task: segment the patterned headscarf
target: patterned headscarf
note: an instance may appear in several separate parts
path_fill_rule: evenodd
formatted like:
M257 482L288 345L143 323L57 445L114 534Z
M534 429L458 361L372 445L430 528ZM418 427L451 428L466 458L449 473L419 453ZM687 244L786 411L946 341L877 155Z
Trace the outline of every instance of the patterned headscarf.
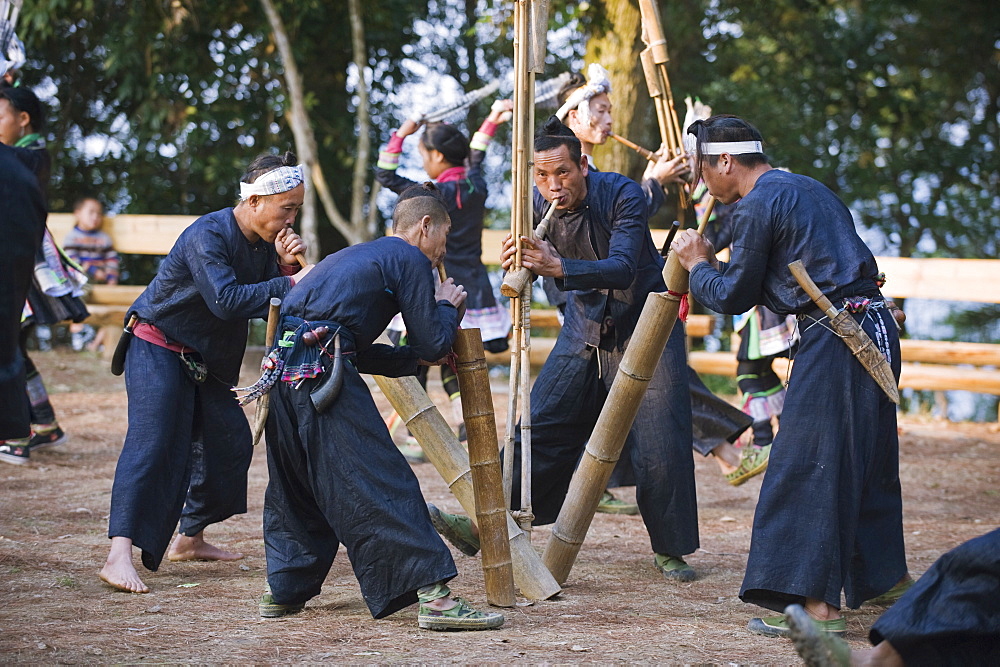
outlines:
M598 94L611 94L611 84L607 70L598 63L592 63L588 68L587 83L574 91L555 114L562 122L570 110L577 109L580 119L585 125L590 123L590 100Z
M282 166L259 176L253 184L240 182L240 199L245 200L252 195L268 196L285 192L293 189L304 182L304 175L302 165Z

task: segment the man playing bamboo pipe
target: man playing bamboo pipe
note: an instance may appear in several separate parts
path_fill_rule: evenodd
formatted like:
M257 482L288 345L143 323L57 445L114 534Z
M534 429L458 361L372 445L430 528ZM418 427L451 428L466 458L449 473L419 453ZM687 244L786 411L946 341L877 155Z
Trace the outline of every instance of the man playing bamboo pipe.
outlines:
M645 198L638 184L622 175L609 172L591 172L572 131L553 117L541 128L534 141L534 212L536 225L551 201L558 206L546 242L523 239L522 264L537 274L554 278L558 287L568 293L564 326L532 389L531 400L533 509L538 526L554 522L565 499L573 472L600 413L648 293L666 290L662 278L663 260L652 241L647 227ZM668 580L693 581L696 572L682 558L699 547L693 460L691 454L691 402L688 392L683 326L676 326L643 399L630 434L632 463L636 478L637 499L655 554L654 564ZM479 548L470 520L431 509L437 527L466 554ZM505 239L502 255L504 269L509 269L516 249L514 239ZM512 498L521 497L516 481Z
M394 444L360 372L391 376L415 375L419 365L441 362L451 348L468 294L450 278L435 287L433 271L445 255L450 219L435 190L415 185L401 194L394 212L393 235L347 248L324 259L284 300L278 338L285 371L271 394L270 412L266 427L269 479L264 508L264 533L269 589L258 604L261 617L278 617L298 612L319 592L341 543L345 546L365 600L374 618L382 618L419 601L418 626L437 630L479 630L499 627L505 619L500 613L476 611L460 600L452 599L446 583L457 574L450 552L433 528L414 473ZM398 347L373 343L397 312L402 313L408 332L408 345ZM326 382L342 382L338 393L326 404L315 399ZM338 363L343 352L351 361Z
M295 256L306 248L291 228L304 199L303 173L291 152L280 157L265 154L252 161L240 182L240 203L199 218L181 234L150 285L128 310L139 317L124 365L129 402L129 427L115 473L108 533L112 547L99 577L113 588L136 593L149 593L132 563L132 547L140 547L143 566L156 572L179 519L179 532L167 555L169 560L234 560L244 557L204 542L204 527L246 511L247 474L252 454L250 427L230 388L237 382L246 344L248 319L266 315L269 298L282 296L311 269L299 269Z
M696 372L688 368L692 404L693 448L704 457L712 454L724 475L731 476L741 484L766 468L767 455L743 457L732 444L749 425L751 421L739 410L713 394L704 384ZM595 145L605 144L612 133L611 83L607 71L597 62L588 67L588 80L584 83L579 75L569 81L559 93L560 107L556 114L574 133L581 142L582 151L592 172L597 170L592 153ZM682 184L690 170L686 155L671 158L663 154L657 161L648 163L640 184L646 196L648 215L653 216L665 202L665 186ZM635 514L639 509L614 497L610 491L606 491L598 507L599 512ZM627 456L623 455L609 482L610 487L634 485L634 478ZM551 302L557 305L565 302L565 293L557 290L551 278L543 278L543 284Z
M712 195L725 205L740 200L733 219L732 262L721 264L707 239L688 231L679 233L671 247L690 274L690 293L700 302L720 313L739 314L760 303L780 314L797 313L801 336L782 416L782 427L772 443L770 464L757 504L747 569L740 594L743 601L781 612L791 603L801 604L826 632L843 633L846 626L840 612L841 592L852 609L875 597L890 598L909 586L903 541L895 406L834 332L786 266L801 259L817 285L837 306L847 308L888 359L898 379L900 359L897 329L876 284L877 263L856 232L850 211L828 188L810 178L773 169L763 151L761 134L743 118L721 115L694 123L689 129L700 173ZM783 616L751 619L748 629L761 635L786 636L790 633Z

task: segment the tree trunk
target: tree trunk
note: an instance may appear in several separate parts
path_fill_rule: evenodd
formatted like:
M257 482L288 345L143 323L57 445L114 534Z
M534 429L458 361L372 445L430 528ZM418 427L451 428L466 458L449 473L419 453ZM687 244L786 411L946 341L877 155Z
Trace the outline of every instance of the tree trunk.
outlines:
M591 35L587 44L586 63L598 62L608 70L612 86L611 100L613 105L614 132L654 151L659 146L648 143L655 123L638 54L644 47L641 41L640 11L635 0L607 0L604 4L605 22L599 30ZM618 172L638 179L645 166L645 160L635 152L613 141L595 149L595 160L602 170Z
M358 73L359 82L356 92L358 97L357 120L357 147L352 182L351 226L366 237L362 240L370 240L374 236L366 233L368 224L365 214L366 185L371 149L371 125L367 73L367 51L365 42L363 22L361 13L360 0L349 0L349 8L353 57Z
M275 42L283 63L285 84L290 102L288 117L295 140L296 150L300 160L306 167L308 173L307 192L301 229L303 238L308 246L307 258L312 262L319 260L320 252L316 220L315 194L318 194L327 215L335 229L352 245L365 240L363 219L357 224L344 218L338 209L326 184L318 158L317 144L305 106L303 84L284 25L271 0L260 0L274 35Z

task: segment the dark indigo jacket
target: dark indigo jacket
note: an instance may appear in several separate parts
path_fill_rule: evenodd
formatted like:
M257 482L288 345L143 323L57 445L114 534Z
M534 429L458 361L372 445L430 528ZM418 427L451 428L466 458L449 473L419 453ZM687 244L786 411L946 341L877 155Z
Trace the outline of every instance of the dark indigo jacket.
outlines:
M756 305L763 305L780 314L809 312L816 309L813 302L800 287L786 266L793 261L801 259L818 288L832 300L852 295L878 293L874 280L878 270L874 257L857 233L850 211L826 186L811 178L774 169L763 174L752 189L735 207L730 262L721 266L721 272L704 262L693 267L690 276L690 290L695 299L710 309L723 314L741 314Z
M325 258L298 284L288 293L281 312L311 321L328 320L344 326L350 333L356 353L355 364L360 372L396 377L416 374L418 359L434 361L446 356L450 350L458 328L458 310L448 301L436 301L432 266L426 256L417 248L397 237L385 237L346 248ZM407 333L408 345L399 347L374 343L397 313L402 313Z
M554 281L557 288L567 293L564 324L560 335L579 343L580 347L602 345L602 331L614 330L604 340L605 347L612 343L619 351L623 350L634 328L649 292L665 290L662 275L663 261L654 245L648 229L646 196L640 186L632 180L618 173L590 171L586 177L588 192L580 207L571 211L558 211L551 222L549 239L562 257L563 278ZM561 238L559 226L581 218L590 238ZM534 193L534 224L538 224L548 204L536 189ZM592 247L597 259L586 259Z
M290 278L281 276L275 247L263 240L251 244L240 230L231 207L202 216L184 231L160 266L157 275L131 307L130 312L137 312L142 320L153 324L171 340L192 348L200 354L212 374L224 383L236 384L245 350L249 318L266 317L270 298L284 296L292 286Z

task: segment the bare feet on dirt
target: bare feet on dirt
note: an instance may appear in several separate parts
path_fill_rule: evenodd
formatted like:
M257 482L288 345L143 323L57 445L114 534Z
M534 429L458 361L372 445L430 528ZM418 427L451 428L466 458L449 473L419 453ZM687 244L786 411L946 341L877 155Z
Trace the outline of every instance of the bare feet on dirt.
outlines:
M230 552L217 547L206 542L201 532L193 536L178 534L168 550L167 557L169 561L176 562L197 560L208 561L234 561L244 558L244 554L236 552Z
M112 537L112 545L106 563L99 573L99 578L110 586L121 591L136 593L148 593L150 589L141 580L132 562L132 540L124 537Z

